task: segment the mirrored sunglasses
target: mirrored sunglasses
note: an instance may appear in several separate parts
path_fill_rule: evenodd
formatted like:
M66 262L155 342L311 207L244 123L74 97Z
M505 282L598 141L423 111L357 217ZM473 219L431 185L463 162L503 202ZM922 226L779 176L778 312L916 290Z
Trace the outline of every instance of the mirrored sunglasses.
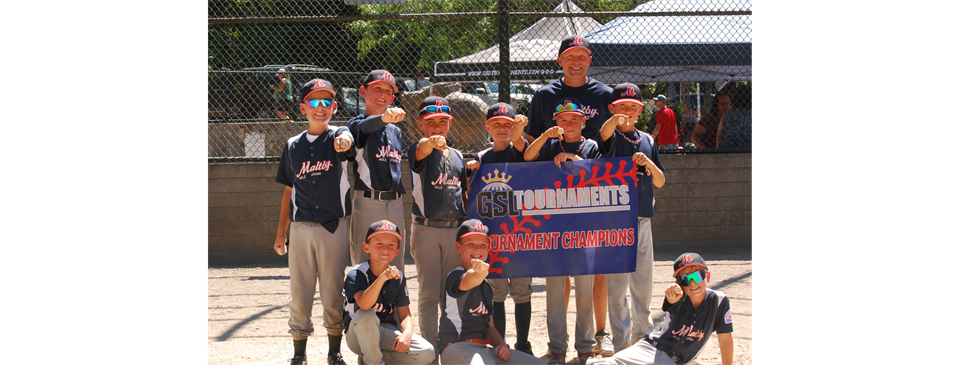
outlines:
M315 108L319 106L325 107L329 107L333 103L333 99L311 99L306 101L306 103L310 106Z
M556 107L556 113L558 113L568 111L578 111L579 109L578 105L574 103L564 103L566 104L561 104Z
M678 283L682 286L689 286L691 283L691 281L698 284L704 280L707 270L700 270L681 276L677 278Z
M449 107L447 106L441 106L431 105L426 107L425 107L420 111L424 111L428 113L449 113Z

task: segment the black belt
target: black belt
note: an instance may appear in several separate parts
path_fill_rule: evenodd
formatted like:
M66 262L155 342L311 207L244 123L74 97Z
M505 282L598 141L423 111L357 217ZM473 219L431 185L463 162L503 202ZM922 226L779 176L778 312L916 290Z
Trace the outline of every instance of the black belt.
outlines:
M415 222L419 224L432 227L443 228L453 228L458 227L462 224L463 220L456 219L452 220L440 220L428 219L421 217L415 217Z
M678 365L683 365L683 362L681 358L673 353L672 348L660 343L653 340L648 337L643 337L643 341L644 340L654 346L656 349L661 351L670 356L673 361Z
M363 191L363 197L370 198L382 201L389 200L393 200L401 198L403 194L399 192L393 191L384 191L368 190Z

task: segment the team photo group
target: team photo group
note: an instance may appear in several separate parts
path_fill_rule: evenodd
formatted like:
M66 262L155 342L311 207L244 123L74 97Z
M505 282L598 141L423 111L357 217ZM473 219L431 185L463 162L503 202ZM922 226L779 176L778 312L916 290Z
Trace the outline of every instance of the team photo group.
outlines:
M389 70L371 70L357 90L365 108L344 127L329 124L338 109L336 88L327 80L313 79L301 85L295 97L309 128L285 141L275 181L285 186L274 251L288 257L290 275L289 330L293 338L292 365L306 364L307 340L315 331L312 315L318 285L320 312L329 343L326 364L345 364L340 348L344 342L362 364L567 364L567 309L573 284L576 323L572 344L579 364L684 364L693 360L715 332L723 365L733 364L733 322L729 299L720 291L709 289L710 273L704 257L690 251L675 258L670 285L654 288L651 219L655 214L654 191L667 183L657 149L677 144L676 123L657 123L650 135L635 127L644 109L640 86L625 82L612 87L587 76L592 58L591 44L581 36L571 36L561 40L556 59L564 74L535 91L527 115L518 114L512 105L500 102L489 106L484 127L493 143L470 160L448 140L448 133L458 128L451 105L443 96L429 96L420 101L415 122L423 136L404 151L400 124L408 114L393 104L400 89ZM544 278L549 353L534 353L529 337L532 312L533 278ZM413 258L418 282L416 313L412 313L404 268L405 247ZM516 328L506 328L506 296L512 298ZM661 323L654 324L650 305L659 305L665 314ZM664 293L663 303L651 303L655 291ZM653 98L658 109L665 109L665 96ZM405 212L403 196L409 194L413 205ZM404 189L401 177L409 176L411 189ZM405 229L405 216L413 216L409 232ZM410 168L401 168L404 156Z

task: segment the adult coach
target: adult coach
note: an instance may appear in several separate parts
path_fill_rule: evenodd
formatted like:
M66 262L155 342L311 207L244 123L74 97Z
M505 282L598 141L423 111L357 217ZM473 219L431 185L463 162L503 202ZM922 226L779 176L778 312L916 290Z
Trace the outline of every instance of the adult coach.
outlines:
M592 51L589 41L578 35L565 37L561 42L558 52L557 62L563 70L563 76L539 88L533 95L528 114L529 121L525 130L525 139L531 143L548 129L557 125L553 118L556 105L565 98L573 98L578 100L585 119L581 136L597 141L602 124L611 116L608 106L612 92L612 88L586 75L592 60ZM605 292L607 287L604 275L598 275L594 283L594 308L597 319L597 330L604 330L607 305ZM610 339L605 330L596 336L599 343Z
M592 78L586 77L592 58L592 53L589 42L580 35L565 37L561 42L558 54L557 61L563 70L562 77L538 89L533 95L529 111L529 122L525 130L525 138L530 142L541 135L546 130L556 125L553 119L553 109L561 99L568 97L573 97L582 103L585 120L585 126L582 132L582 136L595 140L603 123L611 116L607 107L612 91L610 87Z

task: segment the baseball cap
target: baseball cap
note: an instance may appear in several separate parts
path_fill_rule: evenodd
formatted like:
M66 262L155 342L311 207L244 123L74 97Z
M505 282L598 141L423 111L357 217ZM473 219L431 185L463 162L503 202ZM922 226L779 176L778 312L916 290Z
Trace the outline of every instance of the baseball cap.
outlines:
M617 104L627 102L642 105L640 89L637 85L627 82L629 83L622 83L615 86L612 92L610 104Z
M335 97L337 93L332 84L328 81L321 79L313 79L303 84L300 89L300 94L301 102L306 101L308 95L312 92L318 90L323 90L328 91Z
M279 76L281 74L286 73L286 72L285 68L280 68L275 76Z
M494 119L503 119L511 121L515 121L516 112L514 108L508 103L499 102L490 106L487 111L487 117L486 121L488 122Z
M678 257L675 261L673 266L674 270L674 277L682 269L689 266L699 265L706 269L707 267L703 258L699 254L695 253L684 253Z
M465 221L461 224L457 234L457 238L458 242L462 237L473 235L481 235L489 237L488 233L489 231L487 226L483 224L480 220L476 219L472 219Z
M582 105L577 99L569 97L565 97L558 102L555 106L555 111L553 115L554 120L558 116L562 114L570 113L574 113L584 115L584 113L582 110Z
M666 102L667 100L666 96L662 95L664 94L660 94L654 99L657 101Z
M428 119L432 117L439 116L454 117L450 114L450 104L445 98L438 96L429 96L422 101L418 109L420 119ZM446 107L445 111L442 107ZM436 107L434 108L428 108L430 107Z
M391 234L401 241L403 239L398 226L392 222L388 220L381 220L371 224L368 229L366 237L366 241L369 241L372 236L383 233Z
M395 79L391 73L386 70L378 69L370 72L366 77L363 82L364 86L368 87L372 84L378 82L386 82L391 86L395 93L400 92L396 84Z
M567 51L571 49L578 48L582 48L586 50L592 54L589 41L579 35L571 35L561 40L560 49L559 47L558 57Z

